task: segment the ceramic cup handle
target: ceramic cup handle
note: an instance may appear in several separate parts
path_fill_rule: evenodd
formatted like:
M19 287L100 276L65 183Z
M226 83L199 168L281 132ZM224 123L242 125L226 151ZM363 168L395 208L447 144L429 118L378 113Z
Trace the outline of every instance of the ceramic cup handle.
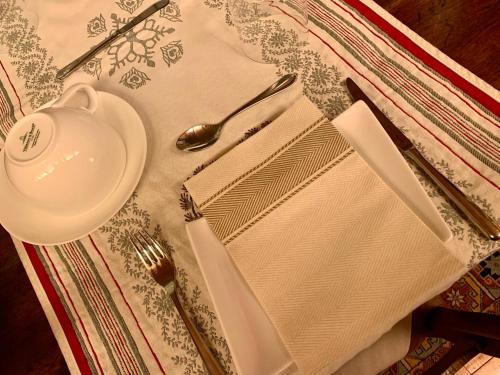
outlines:
M87 98L87 105L82 109L85 109L91 113L95 112L98 106L98 101L96 92L90 85L82 83L78 83L69 87L62 95L52 106L56 108L60 107L64 107L66 104L76 93L81 92L85 94Z

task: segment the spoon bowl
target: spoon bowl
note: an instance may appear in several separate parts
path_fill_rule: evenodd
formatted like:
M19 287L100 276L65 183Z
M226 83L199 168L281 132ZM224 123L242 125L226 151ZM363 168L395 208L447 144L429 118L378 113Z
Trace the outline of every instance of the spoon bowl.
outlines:
M188 151L193 151L201 149L206 147L216 142L219 138L221 133L222 127L219 122L219 124L199 124L192 127L187 130L183 133L179 137L176 143L177 148L181 150Z
M222 129L226 123L233 117L261 101L279 92L292 85L297 80L297 74L287 74L282 77L272 85L254 98L237 109L216 124L201 124L195 125L183 132L178 138L176 144L177 148L184 151L195 151L200 150L213 144L219 139Z

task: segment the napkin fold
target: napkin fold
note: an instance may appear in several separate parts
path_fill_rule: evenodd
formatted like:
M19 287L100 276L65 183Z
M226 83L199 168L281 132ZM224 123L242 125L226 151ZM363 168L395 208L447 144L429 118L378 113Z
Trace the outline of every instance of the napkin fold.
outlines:
M188 190L214 232L224 245L244 278L274 325L300 371L305 374L329 374L370 345L416 307L442 290L450 281L442 275L460 274L464 267L446 249L441 242L378 176L370 168L335 128L305 96L272 123L245 142L239 145L185 183Z

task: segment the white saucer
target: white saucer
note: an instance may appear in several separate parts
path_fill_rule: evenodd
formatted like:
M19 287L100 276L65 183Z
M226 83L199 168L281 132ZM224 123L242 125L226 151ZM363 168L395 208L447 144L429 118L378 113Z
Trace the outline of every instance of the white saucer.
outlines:
M147 148L145 129L139 116L132 106L117 96L104 92L98 92L99 107L95 113L97 118L113 127L121 136L126 148L127 161L122 179L117 187L106 200L93 209L82 214L73 216L63 216L57 215L31 205L24 196L15 189L8 179L4 167L0 168L0 222L10 234L20 240L39 245L53 245L72 241L86 236L110 219L126 202L132 194L140 179L145 164ZM0 153L0 165L4 166L4 154L3 149Z

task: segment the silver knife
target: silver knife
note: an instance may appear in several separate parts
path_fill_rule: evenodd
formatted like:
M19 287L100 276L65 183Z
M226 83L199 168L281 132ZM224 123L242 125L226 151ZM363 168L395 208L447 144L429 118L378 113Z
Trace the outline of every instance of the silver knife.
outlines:
M427 161L411 142L385 115L350 78L346 78L346 84L348 89L354 100L361 100L366 103L389 136L401 153L407 156L415 162L438 186L456 205L467 217L473 223L479 228L481 232L491 240L495 241L500 238L500 226L492 220L474 203L444 176Z
M58 71L56 75L56 79L64 79L80 66L88 61L97 53L102 49L108 46L112 42L124 34L138 24L156 12L169 4L170 0L160 0L150 6L126 24L81 56Z

